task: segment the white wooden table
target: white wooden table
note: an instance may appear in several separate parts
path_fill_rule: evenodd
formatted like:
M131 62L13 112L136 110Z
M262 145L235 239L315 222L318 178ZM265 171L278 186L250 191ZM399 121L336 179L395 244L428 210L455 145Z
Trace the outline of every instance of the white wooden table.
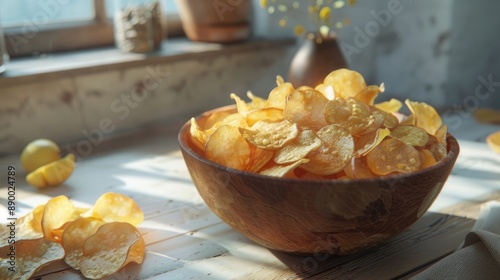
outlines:
M148 246L143 265L130 265L113 275L110 279L353 279L380 279L403 278L423 268L450 253L457 247L473 224L481 203L493 199L500 200L500 156L493 153L482 141L486 135L500 127L477 125L471 120L465 120L460 128L451 132L460 140L461 152L453 172L438 198L424 217L405 232L372 250L351 256L322 258L287 255L266 249L250 241L226 225L207 208L192 183L177 145L177 133L180 123L168 124L109 141L95 147L91 156L80 159L74 173L63 186L38 190L26 184L17 156L0 159L1 186L0 191L0 211L1 223L6 221L6 205L7 191L5 178L8 164L18 166L16 203L20 215L58 195L65 195L81 206L91 206L101 194L109 191L122 193L131 197L137 202L145 214L145 220L139 227ZM84 279L79 272L69 268L61 261L52 264L37 272L35 279Z

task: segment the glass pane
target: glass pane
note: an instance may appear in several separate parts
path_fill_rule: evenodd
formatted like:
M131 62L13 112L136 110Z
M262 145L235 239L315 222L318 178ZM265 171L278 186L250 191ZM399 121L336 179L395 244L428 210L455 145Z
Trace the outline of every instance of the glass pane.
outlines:
M65 21L75 21L90 20L95 18L93 0L17 0L15 1L0 1L0 19L3 26L36 26Z
M175 0L160 0L161 5L165 14L168 14L177 13L177 7L175 3ZM106 0L105 4L106 10L106 14L108 18L112 18L114 14L115 8L117 5L116 0Z

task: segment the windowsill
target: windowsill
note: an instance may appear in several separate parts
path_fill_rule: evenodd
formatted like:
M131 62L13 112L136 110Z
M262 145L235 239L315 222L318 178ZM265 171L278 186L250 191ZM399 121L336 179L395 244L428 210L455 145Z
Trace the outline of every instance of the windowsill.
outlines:
M231 53L252 50L264 50L270 47L289 46L294 45L295 39L274 39L254 38L241 43L231 44L205 43L195 42L191 41L186 38L173 38L164 41L161 48L157 51L149 54L129 53L125 53L114 47L103 48L65 53L52 54L26 58L16 58L11 60L7 66L7 71L0 76L0 88L44 80L65 77L110 70L114 70L118 68L134 67L156 63L154 64L221 53Z

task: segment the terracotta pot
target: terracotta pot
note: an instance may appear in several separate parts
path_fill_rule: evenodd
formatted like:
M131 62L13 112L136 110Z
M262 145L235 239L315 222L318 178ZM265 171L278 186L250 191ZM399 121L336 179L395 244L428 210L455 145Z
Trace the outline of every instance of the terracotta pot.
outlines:
M290 66L288 80L296 87L307 85L313 87L323 82L323 80L331 71L346 67L346 63L342 53L338 45L335 35L321 39L319 43L316 36L306 38L295 55Z
M194 41L228 43L241 41L247 39L250 35L250 24L252 4L251 0L217 0L213 1L201 0L176 0L184 30L188 38Z

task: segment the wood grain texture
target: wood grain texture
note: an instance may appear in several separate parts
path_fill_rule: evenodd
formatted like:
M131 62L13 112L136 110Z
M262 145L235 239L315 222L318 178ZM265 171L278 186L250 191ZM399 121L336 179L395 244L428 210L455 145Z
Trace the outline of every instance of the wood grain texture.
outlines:
M232 227L250 239L270 249L286 252L300 254L326 253L336 255L345 255L372 247L402 232L420 218L436 198L449 175L459 153L458 142L449 134L447 139L449 150L448 155L440 162L430 167L416 172L372 179L354 180L309 180L276 178L240 171L222 166L206 159L194 149L189 136L189 122L180 129L179 142L183 156L193 181L204 201L215 214ZM228 110L227 107L218 110Z

